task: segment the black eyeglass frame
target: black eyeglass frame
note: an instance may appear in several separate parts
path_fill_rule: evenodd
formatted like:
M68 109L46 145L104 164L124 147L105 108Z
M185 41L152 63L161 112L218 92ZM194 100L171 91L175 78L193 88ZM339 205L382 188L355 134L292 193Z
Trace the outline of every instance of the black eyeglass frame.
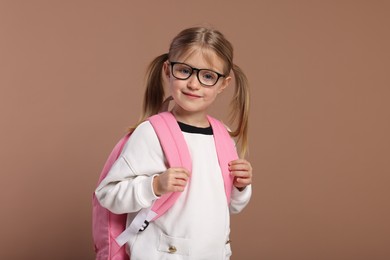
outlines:
M197 72L196 75L198 80L202 85L207 87L211 87L217 84L217 83L221 77L226 77L226 75L219 73L213 70L207 69L201 69L195 68L185 63L169 61L169 63L171 66L171 72L173 76L177 79L182 80L186 80L192 76L195 70ZM210 85L202 83L200 79L199 80L199 75L200 71L209 71L214 73L217 74L218 78L216 80L214 84ZM188 77L184 78L179 78L174 75L173 71L173 67L175 64L179 64L187 66L191 69L191 73L189 73Z

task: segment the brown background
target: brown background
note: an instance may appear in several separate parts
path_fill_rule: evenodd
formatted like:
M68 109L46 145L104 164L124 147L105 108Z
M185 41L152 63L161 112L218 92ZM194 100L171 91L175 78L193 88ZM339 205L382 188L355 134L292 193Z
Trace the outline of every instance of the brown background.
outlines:
M137 120L140 112L144 72L151 59L167 50L170 40L183 28L195 25L210 25L220 29L235 46L236 61L246 72L251 82L252 111L250 119L250 159L255 169L253 200L245 211L232 219L233 259L296 260L351 259L390 260L389 190L390 156L390 79L389 75L390 63L390 1L143 1L2 1L0 5L0 113L1 125L0 146L1 172L0 259L93 259L91 236L91 196L101 169L110 150L126 128ZM224 117L229 96L226 92L219 100L214 113Z

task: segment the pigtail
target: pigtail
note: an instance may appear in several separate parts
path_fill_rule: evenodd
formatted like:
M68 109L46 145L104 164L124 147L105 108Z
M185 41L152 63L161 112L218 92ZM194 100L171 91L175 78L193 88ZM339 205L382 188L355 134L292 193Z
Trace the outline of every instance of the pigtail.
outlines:
M150 64L147 70L146 77L146 90L144 96L143 105L143 109L141 117L141 120L144 120L149 117L159 112L163 103L164 95L165 97L162 75L163 77L163 66L164 62L168 60L168 54L166 53L155 58Z
M140 123L144 121L151 116L155 114L159 113L162 108L164 101L165 91L164 93L163 76L163 66L164 62L168 60L168 53L159 56L154 59L150 64L147 69L146 76L146 89L144 94L143 105L143 109L138 123L134 126L129 128L129 132L132 132Z
M237 126L235 130L231 132L231 136L236 137L239 145L239 154L241 158L245 157L248 149L248 130L249 108L249 104L250 100L249 93L249 85L248 80L244 73L238 66L234 64L232 69L234 74L235 80L235 89L233 97L231 104L231 109L230 118L231 122L237 122Z

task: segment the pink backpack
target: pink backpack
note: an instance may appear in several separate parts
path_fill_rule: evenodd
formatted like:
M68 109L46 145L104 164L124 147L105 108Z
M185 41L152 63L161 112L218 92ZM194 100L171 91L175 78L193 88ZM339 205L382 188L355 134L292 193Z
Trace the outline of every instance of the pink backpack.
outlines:
M129 241L140 231L144 230L150 222L162 215L173 205L180 194L179 192L165 194L155 201L151 208L141 210L127 229L126 224L127 214L117 215L102 207L99 203L94 193L93 196L93 202L92 229L96 255L96 260L130 260L129 256L125 250L124 244ZM174 116L168 112L165 112L152 116L148 119L152 125L158 137L167 160L170 167L183 167L188 169L192 169L191 158L184 137L178 124ZM230 196L233 185L233 179L230 174L228 168L229 162L238 158L234 144L225 126L219 121L209 116L208 119L212 127L219 163L222 171L224 182L227 201L230 204ZM99 184L106 176L114 163L120 155L124 146L131 134L126 134L116 145L105 163L98 182Z

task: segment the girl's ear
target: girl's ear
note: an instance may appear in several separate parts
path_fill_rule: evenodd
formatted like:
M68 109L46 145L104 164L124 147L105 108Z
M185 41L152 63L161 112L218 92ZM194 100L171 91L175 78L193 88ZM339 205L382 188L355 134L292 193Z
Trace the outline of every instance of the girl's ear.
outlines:
M170 67L168 61L165 61L163 65L163 67L164 75L168 78L170 78Z
M223 92L223 91L229 84L232 78L229 76L225 78L224 79L221 85L218 90L218 94L222 92Z

